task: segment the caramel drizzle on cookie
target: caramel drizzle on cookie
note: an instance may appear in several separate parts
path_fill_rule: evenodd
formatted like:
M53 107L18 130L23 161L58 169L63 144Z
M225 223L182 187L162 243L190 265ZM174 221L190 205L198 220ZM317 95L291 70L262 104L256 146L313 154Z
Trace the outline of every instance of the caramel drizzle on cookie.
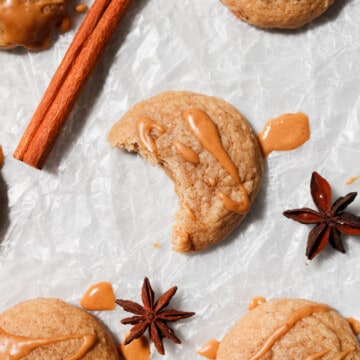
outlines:
M148 117L140 117L136 122L136 128L137 134L139 138L143 144L147 149L149 151L155 155L157 155L158 154L156 145L155 140L152 134L152 130L155 129L160 133L160 135L164 134L166 131L165 127L159 124L158 124L152 119Z
M96 340L96 335L75 335L61 336L47 339L45 338L32 338L9 334L0 328L0 358L4 360L19 360L27 355L36 348L73 339L84 339L83 343L75 354L69 357L62 359L65 360L77 360L82 359L95 344Z
M319 352L311 355L305 358L304 360L317 360L322 358L320 357L322 357L328 353L329 353L330 350L326 350Z
M356 335L359 335L360 333L360 322L357 320L353 318L349 317L350 318L346 318L347 321Z
M261 348L256 354L248 360L257 360L264 356L280 338L296 325L296 323L304 318L308 317L315 313L319 313L328 312L332 310L332 308L326 305L322 304L316 305L309 305L294 311L292 313L287 319L284 324L281 325L270 335Z
M34 1L8 0L0 2L0 22L3 26L2 41L5 47L12 47L16 45L24 45L29 48L34 49L41 49L46 47L51 36L50 32L57 23L61 31L66 31L70 26L70 18L66 15L65 0L46 0Z
M353 347L349 348L349 349L342 352L333 358L333 360L342 360L348 355L355 351L356 351L356 349L354 345Z
M237 185L242 195L242 200L239 202L233 200L227 195L220 191L220 197L224 204L224 205L228 210L243 214L247 212L249 208L249 199L248 194L241 181L238 170L223 146L219 133L215 125L208 115L203 111L199 109L191 109L184 111L183 118L190 130L204 148L218 160L220 164L231 176Z
M180 157L186 161L196 165L196 164L200 163L200 159L197 153L193 150L181 142L177 140L173 140L173 144L176 152Z

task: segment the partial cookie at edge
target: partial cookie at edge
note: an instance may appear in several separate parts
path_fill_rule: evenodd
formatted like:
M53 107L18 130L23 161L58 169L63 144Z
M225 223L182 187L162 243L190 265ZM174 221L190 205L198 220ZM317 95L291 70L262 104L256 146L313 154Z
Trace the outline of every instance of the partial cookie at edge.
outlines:
M272 28L295 29L300 27L312 21L321 15L333 4L335 0L302 0L298 1L288 0L219 0L225 5L240 19L245 21L253 25L264 28Z
M285 360L292 359L309 359L316 354L323 353L319 359L324 360L333 360L342 353L346 355L340 359L347 360L360 360L360 346L348 322L334 310L326 305L316 303L308 300L298 299L275 299L260 305L243 316L222 340L218 349L216 360L250 360L260 351L278 329L287 325L284 334L274 341L273 345L259 359ZM293 327L289 325L293 319L297 320Z
M35 348L29 354L21 359L26 360L44 359L51 360L61 360L67 357L73 356L84 345L84 336L94 336L95 342L81 359L88 360L118 360L119 358L117 349L113 341L102 325L92 316L78 308L68 304L61 300L49 298L38 298L24 301L7 310L0 314L0 328L7 334L30 338L41 338L46 340L58 337L65 337L78 336L74 339L68 339Z

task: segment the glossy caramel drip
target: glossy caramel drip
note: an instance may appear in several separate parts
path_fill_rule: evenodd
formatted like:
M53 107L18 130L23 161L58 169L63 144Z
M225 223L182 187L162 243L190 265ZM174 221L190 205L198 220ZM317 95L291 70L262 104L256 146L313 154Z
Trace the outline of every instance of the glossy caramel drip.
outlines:
M33 338L14 335L9 334L0 328L0 359L9 360L17 360L21 359L37 348L59 342L62 342L73 339L83 339L83 343L75 354L69 357L62 359L65 360L77 360L82 359L95 344L96 340L96 335L75 335L61 336L47 339L45 338Z
M140 117L136 122L136 128L137 134L139 138L148 151L152 152L155 155L157 155L157 147L154 139L151 133L153 129L156 129L160 134L160 135L164 134L166 130L165 129L162 125L156 123L155 121L148 117Z
M306 306L297 310L293 311L287 319L284 324L281 325L270 335L261 348L256 354L248 360L258 360L268 352L277 341L291 329L295 326L296 323L304 318L308 317L315 313L326 312L333 310L329 306L321 304L316 305L312 305Z
M201 346L196 352L199 355L207 358L211 360L215 360L220 342L217 340L211 339L213 340L210 340Z
M326 350L319 352L311 355L305 358L304 360L317 360L322 358L320 357L322 357L328 353L329 353L330 350Z
M123 360L146 360L150 359L150 347L145 337L141 335L141 337L134 340L129 344L127 345L121 344L120 346L120 350L122 357Z
M176 153L184 160L193 164L197 164L201 161L198 155L195 151L188 147L180 141L174 140L173 143Z
M241 214L243 214L247 212L249 208L249 202L248 198L247 193L243 186L238 185L240 191L242 195L242 200L240 201L236 201L232 199L222 191L219 192L219 196L223 203L226 208L230 211L235 212ZM244 198L246 199L244 202Z
M242 196L241 204L231 200L228 196L223 193L219 194L221 198L228 210L243 213L247 212L249 208L249 201L248 194L241 181L237 168L224 148L218 131L214 123L204 111L197 109L191 109L183 112L183 117L190 130L204 148L218 160L220 164L231 176L240 189Z
M296 113L294 114L284 114L274 119L268 121L265 125L261 133L258 134L258 139L260 143L264 156L268 156L271 151L283 151L296 149L308 140L310 136L310 131L308 117L302 113Z
M189 128L204 148L216 158L224 169L226 169L237 184L242 183L238 171L238 170L224 148L218 131L215 125L206 113L198 109L192 109L184 112L183 116Z
M0 2L0 22L1 26L0 47L11 48L21 45L31 49L42 49L47 47L51 37L51 33L54 28L59 26L60 30L68 30L70 21L67 11L67 5L66 0L6 0Z
M351 318L346 318L346 319L350 325L355 334L358 335L360 334L360 323L359 321L355 319L350 317Z
M112 284L108 282L101 282L91 286L86 292L80 302L80 304L84 309L93 311L100 310L113 310L115 307L115 295L113 289Z
M260 305L266 302L266 299L263 297L256 297L252 298L248 306L248 310L252 310L259 306Z

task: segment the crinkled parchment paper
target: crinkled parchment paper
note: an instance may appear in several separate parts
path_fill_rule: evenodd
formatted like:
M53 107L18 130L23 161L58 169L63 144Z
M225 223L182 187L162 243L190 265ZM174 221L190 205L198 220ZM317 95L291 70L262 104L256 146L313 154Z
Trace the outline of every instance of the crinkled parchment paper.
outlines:
M310 228L282 217L283 210L305 206L313 207L309 191L310 174L315 170L328 179L334 190L334 197L360 189L360 181L345 186L347 178L360 174L360 22L360 2L353 0L340 0L323 16L301 30L288 32L259 30L238 20L217 0L137 0L131 7L70 118L43 171L35 170L11 157L28 122L76 30L59 36L51 48L42 52L0 51L0 142L6 156L0 179L2 193L0 267L0 311L30 297L58 297L76 305L89 285L105 279L113 284L117 297L139 301L143 276L149 276L157 294L177 284L179 291L172 302L173 307L196 312L196 316L173 326L183 343L179 346L165 341L166 359L193 359L198 347L211 338L220 339L246 310L251 297L303 297L331 304L344 315L360 319L360 237L344 237L346 255L327 249L308 265L305 258L306 237ZM261 192L246 219L226 241L202 253L189 255L171 252L170 233L177 202L172 183L160 169L152 167L138 156L111 148L105 140L110 128L130 106L143 99L168 89L189 90L223 98L237 107L249 121L256 132L260 131L266 121L285 112L304 111L310 118L312 137L304 146L292 152L271 154L267 160ZM119 341L130 328L119 323L127 314L118 307L115 311L96 313ZM348 209L360 214L360 197ZM77 14L75 24L76 29L83 16ZM153 351L152 359L161 358ZM160 248L152 247L158 241Z

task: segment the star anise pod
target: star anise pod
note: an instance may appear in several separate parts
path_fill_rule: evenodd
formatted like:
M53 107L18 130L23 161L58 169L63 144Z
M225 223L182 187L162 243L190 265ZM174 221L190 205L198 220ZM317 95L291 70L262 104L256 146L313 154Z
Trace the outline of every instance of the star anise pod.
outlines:
M303 208L285 211L283 214L287 217L304 224L317 224L310 232L308 236L306 254L307 258L311 260L323 250L328 242L335 249L345 254L345 251L341 237L341 233L349 235L360 235L360 217L344 211L347 206L354 200L357 195L356 191L339 198L332 204L332 191L328 182L316 172L313 172L310 187L312 197L318 211L307 208Z
M125 340L125 345L129 344L133 340L140 337L148 329L150 338L154 343L157 350L160 354L164 355L163 338L167 338L177 344L181 343L180 339L175 335L173 330L166 324L169 322L173 322L193 316L195 312L185 312L173 309L164 309L170 303L171 299L175 294L177 290L176 285L167 291L154 303L154 292L147 277L143 282L141 298L142 297L143 306L132 301L117 299L116 303L122 307L126 311L137 315L120 320L122 324L129 324L134 325Z

